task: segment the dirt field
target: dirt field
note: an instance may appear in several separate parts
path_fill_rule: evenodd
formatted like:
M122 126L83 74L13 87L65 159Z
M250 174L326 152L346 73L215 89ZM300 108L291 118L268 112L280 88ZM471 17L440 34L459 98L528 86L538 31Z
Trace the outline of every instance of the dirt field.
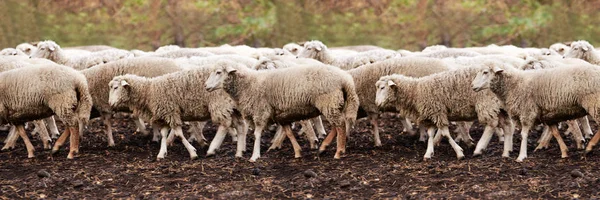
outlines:
M187 152L178 140L169 149L166 160L155 161L160 146L148 137L132 133L135 129L133 123L121 115L114 120L116 147L108 148L99 120L93 120L82 144L79 157L74 160L66 160L66 148L54 156L42 150L41 142L35 136L36 158L26 160L26 151L21 141L15 150L0 153L0 199L45 198L84 198L93 199L126 198L145 199L152 198L202 198L219 199L256 198L296 199L387 198L416 199L429 198L482 198L489 199L512 198L584 198L600 198L600 162L600 149L596 148L595 153L582 160L570 137L565 137L570 150L568 159L560 159L559 147L553 142L548 150L533 152L539 133L533 133L529 140L529 157L524 163L515 163L521 135L515 134L515 148L510 159L501 159L502 147L495 136L483 157L472 157L473 149L461 144L465 150L466 160L457 161L454 152L445 140L437 147L432 161L422 161L426 145L413 137L398 134L402 129L398 119L390 115L384 115L381 122L383 147L374 149L369 127L364 119L359 121L350 138L346 156L340 160L333 160L334 145L322 155L317 156L315 151L310 151L306 140L300 139L303 149L303 158L294 160L290 143L286 142L283 149L264 153L258 163L248 163L253 137L250 133L248 147L243 160L234 158L235 146L228 137L217 155L213 157L202 156L208 148L194 143L201 158L191 161ZM211 139L217 128L210 125L205 128L205 135ZM474 138L479 138L483 128L476 125L471 130ZM272 134L263 137L262 148L267 150ZM2 142L8 133L2 131L0 138Z

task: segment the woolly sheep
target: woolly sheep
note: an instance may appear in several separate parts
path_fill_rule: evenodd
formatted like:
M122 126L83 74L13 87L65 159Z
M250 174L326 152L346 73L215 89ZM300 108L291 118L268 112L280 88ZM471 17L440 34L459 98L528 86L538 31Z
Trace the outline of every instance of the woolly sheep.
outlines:
M600 95L600 70L591 65L580 65L567 68L560 67L548 69L523 71L500 65L493 65L481 70L473 80L472 85L473 90L485 92L489 90L496 94L501 101L505 103L505 108L510 116L520 121L522 138L520 152L517 161L522 162L527 156L527 137L532 126L538 121L549 125L552 133L561 144L562 139L556 129L556 123L583 117L588 114L596 121L600 119L597 112L598 106L597 100ZM600 134L596 134L586 148L586 152L590 151L600 138ZM562 157L566 157L566 146L561 146Z
M88 45L86 46L80 46L66 47L63 49L68 50L82 50L91 52L95 52L107 50L112 50L117 49L117 48L105 45Z
M302 48L302 46L297 44L298 43L289 43L285 45L284 44L283 49L288 51L289 52L294 55L297 55L298 53Z
M274 70L255 71L231 62L220 61L216 70L212 72L205 84L206 89L210 91L222 89L230 95L238 105L238 109L246 119L254 122L254 130L255 140L251 162L256 161L260 156L260 140L262 132L271 120L283 126L284 131L292 143L295 151L295 157L300 157L300 147L291 132L290 123L322 115L331 123L333 128L318 151L323 152L337 134L337 150L334 158L339 159L345 151L346 133L354 123L358 106L358 98L356 94L352 77L345 72L332 66L320 65L316 66L310 65Z
M126 112L130 112L127 108L119 109L114 109L108 104L109 96L109 89L107 86L110 81L115 77L120 75L131 74L147 77L154 77L183 70L183 68L177 65L174 60L165 58L141 57L143 58L133 58L125 59L92 67L81 71L82 74L87 78L90 90L90 93L93 98L93 106L100 114L106 127L107 140L109 146L115 146L112 134L112 129L110 121L112 111ZM133 120L142 133L147 134L145 131L145 126L137 120ZM158 131L156 128L154 132Z
M35 49L36 51L36 47L31 44L27 43L22 43L18 45L17 44L16 49L19 50L27 55L31 55L31 54Z
M207 153L212 155L228 131L237 132L232 126L236 116L235 103L228 94L223 91L209 92L197 86L205 82L213 70L209 67L201 67L193 69L169 74L153 78L147 78L129 74L113 78L109 84L110 88L109 103L114 108L127 107L135 114L148 119L152 119L152 123L161 126L161 147L157 159L163 159L167 152L167 128L171 128L171 135L179 136L190 155L191 160L197 158L196 149L184 138L182 130L183 121L202 121L210 119L219 126L216 135ZM236 157L241 157L245 147L244 134L240 134Z
M383 48L377 46L369 45L355 45L353 46L348 46L332 47L329 49L334 50L349 50L357 52L362 52L374 50L383 50Z
M172 51L176 50L181 49L181 47L177 45L164 45L166 46L162 46L158 48L153 52L158 53L163 53Z
M471 57L478 56L482 55L482 54L472 51L461 49L451 48L447 48L449 49L444 49L430 52L420 53L413 54L413 56L423 57L438 58L457 57L461 56L466 57Z
M85 69L92 66L99 64L104 63L103 58L88 55L76 56L67 56L64 50L61 49L59 45L52 41L45 41L37 44L37 48L31 55L31 57L36 58L45 58L52 61L56 62L58 64L65 65L73 68L79 70Z
M196 56L197 57L205 57L215 55L213 53L199 49L185 48L181 48L179 49L162 52L150 53L144 56L160 57L167 58L178 58L187 57L187 58Z
M561 55L564 55L566 51L567 52L570 48L570 47L562 43L554 43L556 44L552 44L549 48L549 49L554 51Z
M448 49L449 48L444 45L431 45L433 46L429 46L425 48L420 52L424 53L429 53L442 50Z
M356 68L363 65L371 63L371 58L367 56L360 56L357 54L342 56L334 56L330 50L320 41L315 40L308 42L304 43L304 47L298 54L298 58L311 58L322 62L326 64L335 66L345 70Z
M384 108L392 106L409 116L414 117L419 123L428 127L428 147L423 159L430 159L433 152L433 127L437 127L440 132L441 136L446 136L457 155L457 159L462 159L464 155L461 148L452 139L448 129L449 121L469 121L477 119L480 123L485 124L484 134L478 143L474 154L479 155L486 146L495 128L500 125L505 131L505 143L503 157L508 157L510 150L510 144L513 128L511 122L500 124L506 116L502 112L502 103L492 92L478 93L470 89L470 80L477 75L482 66L464 68L435 74L419 78L415 78L397 74L381 77L377 82L376 104L380 107ZM481 65L490 65L490 61Z
M195 57L197 56L186 58L179 58L176 60L186 62L193 65L202 66L208 64L213 64L218 61L221 60L229 60L237 62L246 65L247 67L251 67L255 65L258 61L256 59L244 56L239 55L235 55L231 54L233 55L216 55L204 57Z
M7 56L24 56L27 55L23 52L17 49L11 48L5 48L0 51L0 55Z
M80 73L67 67L54 64L48 65L39 65L24 67L0 73L1 87L2 92L0 95L0 120L4 122L8 122L16 126L16 130L23 139L26 145L29 158L33 157L33 147L29 139L25 133L23 125L25 122L49 117L55 115L68 127L57 141L53 148L52 152L55 153L70 135L70 151L67 158L72 159L79 150L79 132L78 125L81 126L85 125L89 119L92 102L85 77Z
M596 65L600 65L600 56L596 50L589 42L582 40L571 43L571 47L564 55L565 58L578 58L586 61L592 64Z

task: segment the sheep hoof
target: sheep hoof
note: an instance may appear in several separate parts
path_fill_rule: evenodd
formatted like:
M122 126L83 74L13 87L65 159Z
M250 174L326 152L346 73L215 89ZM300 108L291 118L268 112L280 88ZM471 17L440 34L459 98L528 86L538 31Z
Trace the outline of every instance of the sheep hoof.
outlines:
M475 152L473 155L473 157L479 157L483 154L480 152Z
M209 157L211 157L215 155L215 152L207 152L206 156Z
M58 152L59 150L57 147L56 149L52 149L51 154L54 154Z
M464 155L460 155L458 156L457 157L458 160L462 160L466 157Z
M164 159L164 155L163 157L159 156L157 157L157 161L163 160Z
M518 157L516 160L516 162L523 162L526 157L527 156L522 156L524 157Z
M423 161L426 161L431 160L431 157L425 157L424 156Z
M199 158L197 155L193 155L195 156L191 156L190 159L191 160L195 160Z
M503 154L502 157L505 158L510 158L509 154Z

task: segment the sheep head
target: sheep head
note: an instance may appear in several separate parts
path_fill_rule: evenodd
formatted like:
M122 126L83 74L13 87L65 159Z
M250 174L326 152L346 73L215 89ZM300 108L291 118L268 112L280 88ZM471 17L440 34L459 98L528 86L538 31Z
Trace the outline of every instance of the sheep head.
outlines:
M548 48L556 52L561 55L564 55L570 48L570 47L562 43L556 43L552 45Z
M500 63L492 62L487 62L483 64L485 65L481 71L477 73L476 77L474 79L471 84L473 90L477 92L490 88L490 82L492 82L496 76L503 72L505 70L500 66L501 64Z
M111 107L114 108L118 108L123 107L122 105L130 100L130 95L131 87L130 82L127 77L129 75L124 75L126 76L118 76L113 78L108 84L110 88L109 93L109 98L108 102Z
M376 85L377 89L375 102L378 107L386 107L386 105L390 103L389 99L394 96L396 92L395 87L397 87L397 83L392 80L389 76L387 76L380 78L376 83Z
M539 59L531 56L527 56L525 60L525 64L524 65L520 67L520 69L525 70L532 70L543 69L543 66Z
M0 55L11 56L25 55L26 54L16 49L12 48L6 48L1 51L0 50Z
M46 58L52 60L54 60L52 58L56 56L55 53L61 50L60 46L53 41L48 40L46 41L40 42L37 44L37 48L33 53L32 51L31 57L38 58Z
M327 47L321 42L316 40L304 43L304 48L303 48L298 52L297 57L302 58L312 58L317 60L321 60L321 57L323 57L322 52L323 52L327 51Z
M256 65L252 67L252 69L257 70L269 70L276 69L275 63L270 59L266 57L261 56L258 61Z
M233 73L237 72L237 70L234 66L234 65L238 64L230 61L220 61L218 62L217 62L215 67L213 71L208 78L205 83L205 89L210 92L214 91L223 87L224 82L228 80L229 76Z
M28 43L23 43L18 45L17 44L16 49L17 49L28 55L31 55L32 51L33 51L37 48L36 47Z
M302 48L303 47L295 43L289 43L285 45L284 44L283 49L289 51L291 54L295 55L299 54L298 53Z
M564 55L565 58L574 58L585 59L587 56L588 52L594 53L592 52L596 50L594 48L589 42L582 40L571 43L571 47Z

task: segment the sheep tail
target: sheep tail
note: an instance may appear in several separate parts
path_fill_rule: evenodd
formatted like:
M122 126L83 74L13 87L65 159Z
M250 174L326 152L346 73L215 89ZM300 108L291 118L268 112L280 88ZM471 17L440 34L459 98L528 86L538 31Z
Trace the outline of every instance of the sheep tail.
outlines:
M345 101L343 110L345 118L346 128L346 133L348 136L352 127L353 127L357 117L357 114L359 106L359 100L353 81L347 81L347 82L343 84L342 89Z
M75 88L77 99L77 105L76 111L78 119L80 132L81 130L82 132L82 128L87 125L88 122L90 117L93 101L92 103L92 98L89 92L89 89L86 81L81 82L77 83Z

